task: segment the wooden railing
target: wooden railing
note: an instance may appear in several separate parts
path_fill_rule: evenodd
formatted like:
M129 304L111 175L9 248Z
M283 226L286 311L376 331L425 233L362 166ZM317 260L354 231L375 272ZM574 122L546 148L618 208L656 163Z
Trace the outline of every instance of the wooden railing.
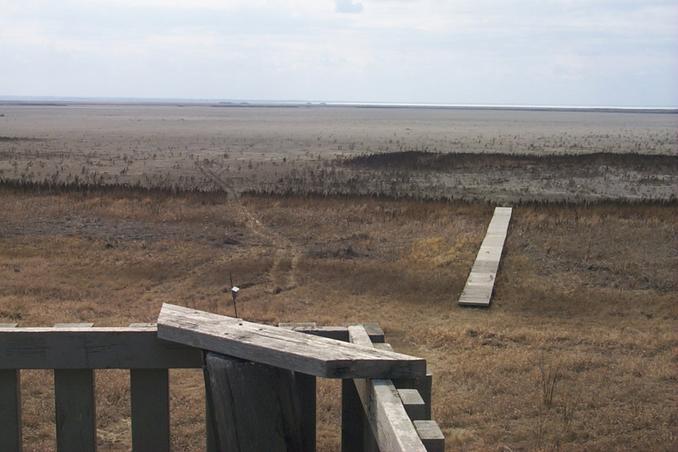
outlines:
M203 368L203 350L157 339L157 327L149 324L133 324L128 327L94 327L90 324L58 324L50 328L18 328L9 324L0 324L0 451L22 451L21 386L21 369L54 369L55 419L58 451L96 451L96 412L94 390L94 373L96 369L130 369L132 447L133 451L164 451L170 449L169 369ZM382 380L342 380L342 451L440 451L444 450L444 441L436 423L430 420L431 408L431 377L398 381ZM349 327L318 327L313 324L285 324L281 326L328 338L385 348L383 331L376 325ZM210 412L207 408L206 448L209 452L216 451Z

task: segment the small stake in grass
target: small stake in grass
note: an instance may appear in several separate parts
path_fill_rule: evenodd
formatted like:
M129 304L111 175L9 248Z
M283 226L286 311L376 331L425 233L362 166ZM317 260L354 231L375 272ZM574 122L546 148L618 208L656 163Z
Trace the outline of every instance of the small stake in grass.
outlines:
M233 281L232 274L230 274L230 281L231 289L230 289L233 301L235 317L238 318L237 307L237 296L240 290L239 287L233 285Z

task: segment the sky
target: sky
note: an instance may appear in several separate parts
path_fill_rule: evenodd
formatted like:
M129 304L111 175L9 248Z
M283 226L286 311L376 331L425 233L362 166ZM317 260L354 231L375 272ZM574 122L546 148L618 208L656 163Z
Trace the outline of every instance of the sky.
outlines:
M467 104L611 106L678 106L678 0L100 0L0 0L0 96L40 96L280 100Z

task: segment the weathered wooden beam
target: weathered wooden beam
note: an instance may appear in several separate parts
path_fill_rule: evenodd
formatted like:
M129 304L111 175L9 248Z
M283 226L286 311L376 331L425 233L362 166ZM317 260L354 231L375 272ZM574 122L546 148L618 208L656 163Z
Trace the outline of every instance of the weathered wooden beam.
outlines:
M413 452L422 452L426 450L415 429L404 407L396 389L391 380L381 379L353 379L354 383L378 446L380 450L392 452L404 451ZM351 342L368 347L372 345L368 335L362 326L349 326L349 335Z
M251 361L320 377L331 378L410 377L425 374L425 360L407 355L391 352L377 350L372 347L366 347L302 333L272 326L259 324L164 303L158 319L158 336L163 339Z
M94 380L93 370L55 369L54 374L57 451L62 452L79 451L83 452L96 451L95 399Z
M287 370L266 365L242 360L210 352L206 356L205 370L208 393L216 423L214 427L218 448L222 452L252 452L259 451L282 452L295 451L306 452L315 450L315 443L308 443L310 436L303 431L302 412L302 403L299 397L295 373Z
M22 448L22 430L21 407L21 386L20 373L19 369L7 369L5 370L0 370L0 451L17 452L21 452ZM12 328L17 325L5 323L0 325L3 328Z
M131 400L132 442L132 452L144 452L169 451L170 446L169 387L168 369L131 369L130 374Z
M431 420L415 420L414 423L415 428L425 447L427 452L444 452L445 448L445 439L437 423Z
M202 368L201 351L175 343L158 339L156 327L52 328L0 328L0 369L76 369L115 368L122 369L137 368L141 369L176 368Z

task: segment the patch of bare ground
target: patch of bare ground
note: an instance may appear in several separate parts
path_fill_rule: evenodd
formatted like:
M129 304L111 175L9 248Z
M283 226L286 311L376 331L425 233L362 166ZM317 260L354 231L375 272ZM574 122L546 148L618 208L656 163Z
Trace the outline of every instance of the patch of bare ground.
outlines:
M245 319L263 322L312 321L327 325L377 321L396 350L426 357L434 376L434 415L446 435L450 450L673 450L678 419L676 388L676 356L678 212L675 205L516 206L492 306L487 310L459 308L456 303L493 210L487 204L379 200L371 198L317 198L247 197L235 202L222 194L183 195L131 193L39 193L1 188L0 195L0 321L29 326L86 320L101 326L153 321L163 301L232 315L223 291L231 271L243 289L238 311ZM97 377L98 431L100 451L130 449L128 379L124 371L101 371ZM172 443L176 450L203 450L203 396L200 371L171 372ZM29 451L54 450L52 373L27 370L24 374L24 429ZM335 380L319 382L318 427L319 451L337 450L339 435L339 386ZM280 280L295 282L284 290L275 290ZM249 217L233 213L245 209Z

